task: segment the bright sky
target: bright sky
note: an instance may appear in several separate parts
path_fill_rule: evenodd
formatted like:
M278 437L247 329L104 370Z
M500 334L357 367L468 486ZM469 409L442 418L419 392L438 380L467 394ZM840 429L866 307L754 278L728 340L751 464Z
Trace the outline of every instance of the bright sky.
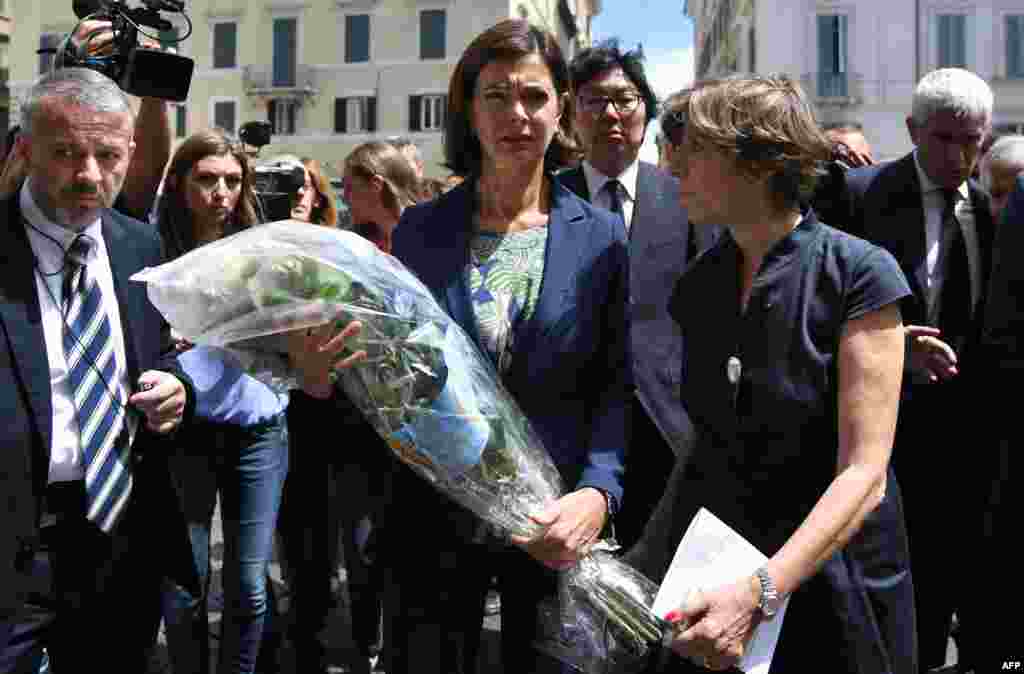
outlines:
M658 96L662 98L688 85L694 79L693 24L683 13L684 0L604 0L602 13L593 18L592 35L595 42L612 37L618 37L622 48L629 49L641 43L646 59L646 72ZM654 142L658 126L652 122L640 158L653 162L658 158Z

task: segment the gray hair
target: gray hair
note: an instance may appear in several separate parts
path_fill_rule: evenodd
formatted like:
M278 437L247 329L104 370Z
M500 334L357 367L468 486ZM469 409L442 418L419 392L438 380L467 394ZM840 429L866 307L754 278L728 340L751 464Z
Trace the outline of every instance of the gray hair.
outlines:
M994 95L988 84L974 73L960 68L945 68L930 72L921 79L914 91L912 105L912 116L917 125L924 125L937 112L951 112L960 117L982 118L991 121L994 102Z
M1024 135L1007 135L998 139L980 161L980 175L982 184L986 191L991 191L992 183L991 167L996 164L1015 169L1019 172L1024 170Z
M66 103L84 107L97 112L106 113L128 113L134 121L134 113L128 98L115 82L97 71L85 68L74 67L57 69L40 77L28 92L20 107L22 132L27 137L31 135L36 117L45 99L59 99Z

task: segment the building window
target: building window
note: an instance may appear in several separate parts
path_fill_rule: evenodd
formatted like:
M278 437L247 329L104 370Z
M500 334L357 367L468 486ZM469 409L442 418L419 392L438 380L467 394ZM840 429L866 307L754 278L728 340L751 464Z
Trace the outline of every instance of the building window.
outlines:
M220 129L229 134L234 134L236 130L236 102L232 100L230 101L218 101L214 102L213 117L214 127Z
M275 99L268 102L268 120L271 124L272 128L272 134L277 135L294 135L297 131L297 124L299 105L298 101L290 99Z
M377 128L377 98L372 96L357 96L355 97L344 97L335 99L335 133L343 134L348 133L356 133L375 132Z
M185 138L187 135L187 108L183 105L175 105L175 132L176 138Z
M353 63L369 62L370 58L370 16L366 14L359 15L346 15L345 20L345 63Z
M1007 68L1007 77L1017 79L1024 78L1024 14L1006 16L1006 46Z
M237 67L237 22L218 22L213 25L213 68L218 69L233 68Z
M818 15L818 67L817 96L822 97L846 97L848 93L847 51L848 17L844 15Z
M937 61L937 68L957 67L967 68L967 38L966 31L967 17L963 14L938 14L937 19L937 38L938 42Z
M444 128L447 96L438 94L431 95L411 96L410 101L410 131L438 131Z
M39 41L39 75L48 73L52 68L56 55L56 51L60 44L62 37L60 33L41 33Z
M420 59L444 59L446 43L446 11L442 9L433 9L420 12Z
M296 84L298 19L293 17L287 18L276 18L273 22L273 87L292 87Z
M757 62L756 57L756 51L757 47L755 26L752 25L749 29L749 73L755 73L757 69L756 66Z

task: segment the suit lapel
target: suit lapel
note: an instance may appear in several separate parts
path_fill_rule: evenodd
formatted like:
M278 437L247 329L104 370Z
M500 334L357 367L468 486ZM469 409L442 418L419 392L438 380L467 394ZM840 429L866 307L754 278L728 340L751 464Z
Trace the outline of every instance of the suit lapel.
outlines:
M549 216L548 237L545 253L545 263L541 288L537 306L532 318L517 330L517 343L522 339L534 340L538 338L542 327L555 324L563 312L563 308L575 292L577 283L576 277L581 267L580 259L587 247L587 228L580 225L586 218L584 211L566 187L553 180L551 191L551 208Z
M52 405L49 367L34 268L34 256L24 231L17 193L5 204L6 222L0 229L0 263L4 271L0 276L0 325L7 337L12 354L12 364L24 388L29 406L36 419L41 438L41 447L48 463L52 434Z
M447 242L427 251L435 260L424 266L442 270L451 270L449 276L440 280L443 290L440 298L449 314L459 325L463 326L468 335L477 345L481 346L465 271L469 262L469 247L474 209L475 180L467 180L451 191L441 203L443 210L437 221L450 223Z
M575 168L564 171L557 176L558 180L568 189L585 201L590 202L591 200L585 176L583 171L582 164Z
M640 161L638 168L638 179L631 226L629 234L631 259L642 260L636 255L641 255L646 247L657 245L661 242L689 242L691 234L691 225L686 218L682 218L682 222L675 222L675 216L683 214L678 201L679 196L667 189L668 181L660 179L654 167ZM672 221L663 223L659 214L672 214ZM680 253L686 256L686 243Z
M904 254L898 258L904 261L904 271L913 288L914 293L922 303L922 310L927 306L926 220L922 199L922 189L918 177L913 154L908 154L894 168L896 172L896 179L891 182L891 189L884 197L883 208L888 208L895 216L895 220L888 224L895 229L885 233L886 238L895 237Z

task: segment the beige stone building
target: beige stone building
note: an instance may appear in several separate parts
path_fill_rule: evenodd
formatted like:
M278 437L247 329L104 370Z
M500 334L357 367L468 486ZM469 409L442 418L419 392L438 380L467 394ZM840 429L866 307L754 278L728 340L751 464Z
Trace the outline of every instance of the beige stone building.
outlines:
M5 134L8 128L10 113L10 92L8 87L9 75L9 54L11 34L13 29L13 22L9 12L11 2L8 0L0 0L0 138ZM0 140L0 149L3 145L3 140Z
M204 128L219 127L231 131L250 120L269 120L273 125L273 139L260 156L287 153L313 157L333 168L359 143L378 138L401 135L410 137L421 147L428 175L443 176L441 138L449 77L465 47L475 36L498 21L510 17L524 17L556 34L568 55L589 43L591 17L601 9L598 0L186 0L186 9L192 23L192 34L179 45L179 52L195 60L195 71L187 103L176 107L172 119L179 139ZM47 66L51 57L34 53L41 47L52 46L76 24L71 0L0 0L14 6L19 26L10 43L11 88L16 96ZM186 21L166 14L184 35Z
M895 158L912 147L904 123L916 82L926 73L938 67L957 66L970 69L990 83L995 95L994 126L997 133L1024 131L1024 0L684 0L685 13L694 20L697 78L714 77L733 72L784 72L799 78L816 104L823 122L861 122L878 158Z

